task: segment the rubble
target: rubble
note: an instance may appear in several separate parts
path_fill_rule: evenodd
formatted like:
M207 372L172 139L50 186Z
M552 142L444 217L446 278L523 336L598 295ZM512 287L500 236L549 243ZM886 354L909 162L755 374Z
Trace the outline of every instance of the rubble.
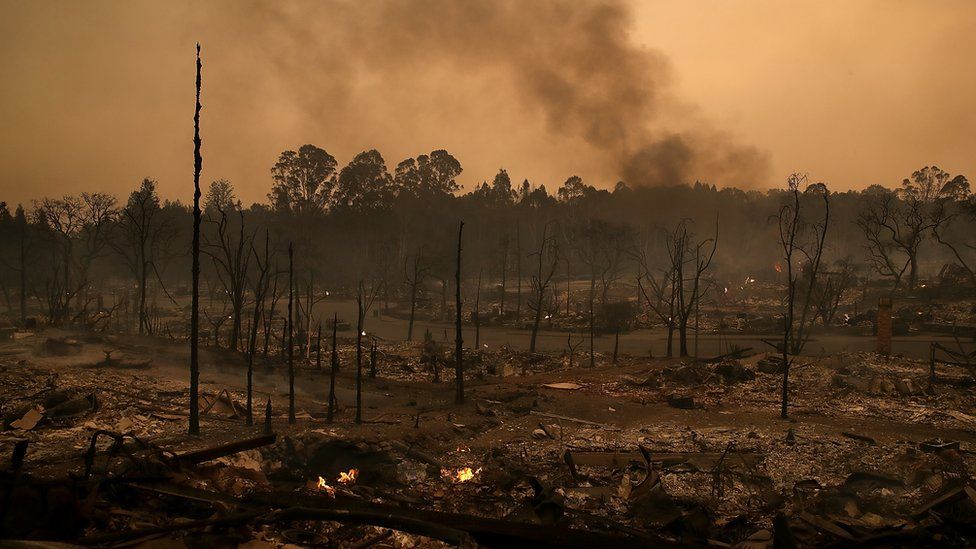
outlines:
M400 367L419 359L418 348L390 343L367 386L366 422L354 424L349 393L339 391L339 416L333 424L324 421L323 376L310 362L302 371L299 423L289 426L283 413L269 413L266 427L245 425L241 384L232 374L205 373L200 402L203 439L185 436L186 381L163 370L164 352L146 369L70 367L58 356L0 371L12 462L5 490L17 490L19 501L46 501L45 512L61 513L58 523L24 517L20 509L4 509L4 537L64 540L110 546L148 537L181 538L188 544L263 546L392 543L428 547L434 539L453 544L564 546L718 546L767 547L779 542L805 546L872 543L906 544L921 538L966 546L974 524L972 476L976 438L973 395L948 381L965 377L966 367L942 364L938 382L930 386L928 362L863 353L795 358L791 424L776 419L779 376L759 366L776 361L765 355L725 357L708 361L620 358L620 364L567 370L559 356L541 354L504 376L505 362L521 356L508 350L482 352L474 364L469 403L458 407L442 396L453 390L449 383L433 383L428 371L417 365L414 374ZM285 395L262 388L255 402L284 402ZM343 368L337 384L346 391L354 386L354 373ZM339 356L353 358L346 344Z

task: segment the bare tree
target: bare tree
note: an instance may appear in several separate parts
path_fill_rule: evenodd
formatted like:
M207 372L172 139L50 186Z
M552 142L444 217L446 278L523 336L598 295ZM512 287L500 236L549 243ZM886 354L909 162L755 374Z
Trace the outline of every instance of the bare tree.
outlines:
M653 264L649 256L649 243L647 238L635 249L634 255L638 265L637 283L639 292L649 308L667 328L666 357L673 357L674 334L678 325L678 300L680 264L684 255L684 238L683 223L679 223L674 230L665 232L667 263L663 269L651 269Z
M506 309L505 304L507 289L507 281L510 238L507 232L502 237L500 242L501 250L501 262L500 273L501 277L500 308L500 315L503 321L504 321Z
M475 350L480 349L480 302L482 279L482 272L480 269L479 271L476 289L476 295L473 309L472 310L472 320L475 326Z
M516 273L517 295L516 312L515 319L517 325L520 321L521 317L522 291L522 266L521 245L520 226L518 222L516 222L516 251L515 255L516 259Z
M718 217L716 216L715 232L713 237L695 243L693 250L690 244L693 235L689 230L686 223L682 226L681 247L682 254L677 256L680 262L677 266L679 270L675 279L678 284L678 324L680 357L689 356L687 335L689 320L693 311L697 310L705 290L702 280L702 275L709 267L717 249L718 237ZM686 272L691 273L689 278L685 278L686 263L690 269Z
M871 263L880 275L893 278L896 290L900 285L907 270L908 276L907 289L914 290L918 280L919 248L929 232L938 233L939 229L948 219L946 212L946 202L965 197L969 191L969 183L963 175L954 177L935 166L928 166L914 172L911 177L903 180L901 187L894 191L879 188L868 194L857 222L865 236Z
M356 408L355 423L362 423L362 339L365 334L365 324L366 316L372 305L382 286L382 280L372 280L369 288L367 289L362 278L359 282L357 296L357 319L356 352L357 369L356 376Z
M330 367L330 385L328 399L328 406L327 421L331 423L333 421L336 408L335 381L339 366L338 352L337 347L337 332L338 320L337 313L334 313L334 317L332 323L332 343Z
M139 189L132 192L119 218L118 225L120 237L111 241L112 246L119 254L135 279L139 289L138 318L140 335L152 332L147 309L147 289L150 275L158 261L168 259L171 255L170 251L175 229L168 218L160 216L160 205L155 180L146 178Z
M824 184L811 185L812 194L820 194L823 200L824 210L823 219L811 225L804 217L800 187L806 180L806 176L794 173L788 179L788 190L789 200L781 206L775 218L777 223L779 242L782 249L787 283L787 294L785 300L785 317L783 338L780 347L783 374L781 408L781 418L788 418L788 393L791 362L790 355L796 355L800 353L809 337L807 330L813 319L808 317L821 262L829 219L829 192ZM805 288L801 289L800 269L795 264L798 258L810 272ZM803 291L798 318L797 309L798 291Z
M965 200L961 200L954 204L958 211L951 212L946 216L947 222L944 226L933 227L933 235L937 242L951 252L957 263L965 273L973 289L976 289L976 245L973 244L972 235L973 222L976 221L976 198L970 196ZM957 224L968 223L954 235L950 229Z
M815 318L819 317L825 327L829 326L833 321L843 299L851 287L855 279L855 265L852 257L848 256L834 262L833 269L822 273L815 282L813 289L813 302L815 309ZM815 274L809 269L804 272L805 276Z
M292 424L296 423L295 395L294 386L294 352L293 331L294 308L293 304L294 300L294 276L293 245L289 243L288 251L289 271L288 282L289 282L287 316L286 322L287 330L287 348L289 391L289 401L288 422Z
M620 275L620 267L625 250L624 241L625 235L623 230L613 226L605 221L589 218L575 226L565 236L576 255L589 271L588 313L589 319L590 367L595 366L594 340L595 336L595 306L598 280L601 287L601 316L605 310L610 288ZM567 263L567 273L569 268Z
M91 263L106 250L117 212L115 197L102 193L83 193L79 196L66 195L60 199L45 198L34 204L38 215L53 232L61 257L59 268L62 279L57 295L53 295L51 320L55 322L69 322L71 318L71 302L89 283L88 275Z
M464 399L463 360L462 312L461 287L461 268L462 246L462 237L464 225L463 221L459 222L457 246L457 253L455 277L456 298L455 319L456 334L455 343L455 382L456 386L455 403L459 404L463 403Z
M257 265L257 275L252 282L252 290L254 297L254 304L249 333L249 340L247 356L247 425L253 425L252 393L253 387L252 379L253 375L253 365L257 347L257 333L263 312L265 300L270 284L272 266L270 259L270 237L269 232L266 228L265 235L265 243L263 255L263 259L251 242L251 252Z
M404 276L409 288L410 298L410 314L408 326L407 341L412 341L412 337L415 320L416 308L418 294L430 272L430 267L429 258L426 257L422 245L413 256L408 256L404 262Z
M537 268L531 279L531 284L533 295L528 304L530 309L534 312L534 318L530 342L530 354L535 352L538 331L545 305L546 294L559 262L560 254L556 237L550 229L550 223L546 223L543 227L538 250L531 255L536 256Z
M205 253L212 259L215 274L231 304L232 321L229 348L236 351L240 347L242 320L246 296L248 271L251 257L251 246L253 238L245 233L245 221L244 212L239 210L236 231L231 225L227 211L218 205L213 205L218 215L216 220L210 219L216 226L216 242L205 242Z

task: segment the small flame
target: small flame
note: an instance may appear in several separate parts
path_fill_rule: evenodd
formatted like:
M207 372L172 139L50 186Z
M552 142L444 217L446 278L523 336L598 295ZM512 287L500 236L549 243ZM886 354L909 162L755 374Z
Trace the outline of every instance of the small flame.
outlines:
M449 478L453 483L462 483L470 481L481 471L481 467L475 470L470 467L462 467L453 472L448 469L441 469L442 476Z
M337 478L337 482L344 485L347 485L355 483L359 473L358 469L353 468L346 472L340 472Z
M782 265L778 262L774 264L774 268L777 273L782 273Z
M336 493L336 489L333 487L327 484L326 480L319 475L317 483L317 488L324 491L330 495L331 497L335 497Z

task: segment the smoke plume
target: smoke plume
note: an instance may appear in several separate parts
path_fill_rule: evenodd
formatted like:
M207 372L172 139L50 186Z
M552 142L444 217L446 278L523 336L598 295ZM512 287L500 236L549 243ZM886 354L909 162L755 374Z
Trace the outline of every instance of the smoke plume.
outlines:
M631 40L632 15L627 4L613 0L470 0L418 0L393 1L280 3L255 2L235 24L257 48L243 59L251 67L267 67L279 74L278 81L292 81L300 74L305 85L285 91L303 111L296 116L329 124L357 124L356 115L341 112L355 103L359 85L389 92L373 100L429 110L422 96L443 97L454 89L465 90L486 103L482 116L490 117L493 101L503 111L513 99L526 119L540 118L554 139L583 142L599 172L635 185L671 184L701 179L726 185L753 186L766 175L767 162L764 153L739 143L697 118L693 108L670 96L671 65L661 53L634 45ZM449 114L435 122L449 126L451 116L461 116L465 107L447 101L439 105ZM210 13L209 25L226 26L228 11L221 8ZM375 106L387 116L402 116L407 123L423 123L408 112L387 111L385 106ZM240 7L229 6L231 22ZM613 181L591 182L606 185Z

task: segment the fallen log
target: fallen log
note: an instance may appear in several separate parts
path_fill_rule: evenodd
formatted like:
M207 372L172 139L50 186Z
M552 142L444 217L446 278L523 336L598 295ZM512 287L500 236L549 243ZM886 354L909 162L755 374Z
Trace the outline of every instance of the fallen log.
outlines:
M244 451L261 447L272 444L276 441L277 435L273 433L203 449L184 453L176 456L176 461L183 465L194 465L223 457Z
M441 461L427 453L412 447L403 442L395 440L391 442L392 447L398 450L407 456L438 467L444 470L445 466Z
M357 501L340 501L329 498L297 495L292 492L253 494L248 501L283 509L276 517L294 520L326 520L357 524L369 524L434 537L450 543L457 543L456 531L466 532L477 544L492 547L520 547L531 546L536 549L562 547L613 547L617 549L631 547L676 547L677 545L664 539L655 538L650 544L647 538L576 529L557 525L523 523L507 520ZM426 533L417 529L433 526L446 529L427 529ZM442 537L435 535L439 530L443 533Z

